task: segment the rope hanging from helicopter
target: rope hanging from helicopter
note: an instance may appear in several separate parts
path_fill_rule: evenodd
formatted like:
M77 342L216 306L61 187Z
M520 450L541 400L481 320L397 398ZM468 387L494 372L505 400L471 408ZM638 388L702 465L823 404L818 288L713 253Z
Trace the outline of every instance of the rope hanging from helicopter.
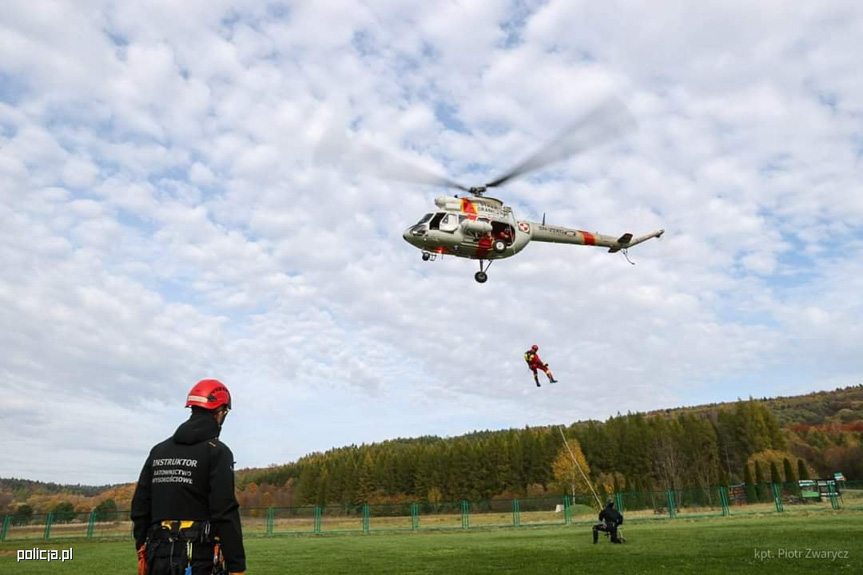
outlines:
M591 482L583 470L577 459L569 446L561 425L557 425L558 429L563 439L564 443L571 458L580 472L591 491L598 505L599 509L603 509L603 505L594 488Z

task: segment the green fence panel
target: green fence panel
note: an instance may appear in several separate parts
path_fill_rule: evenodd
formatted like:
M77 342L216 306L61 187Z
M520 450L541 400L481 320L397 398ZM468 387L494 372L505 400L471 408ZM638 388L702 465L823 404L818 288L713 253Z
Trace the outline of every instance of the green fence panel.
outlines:
M479 528L585 524L596 519L596 503L590 494L572 494L563 496L464 501L386 503L371 505L337 504L329 506L246 508L240 509L245 533L264 536L291 534L370 533L372 517L377 531L420 531L420 513L423 513L422 530L467 530ZM679 518L707 513L724 516L745 514L784 513L849 509L863 510L863 481L828 482L824 480L803 482L724 485L705 488L629 491L612 493L613 501L627 519ZM73 515L52 513L21 517L10 514L0 515L0 541L45 540L72 538L130 538L132 529L127 512L118 510L110 515L99 514L94 511L78 512Z
M614 498L615 504L619 512L622 513L625 511L625 507L624 498L622 493L615 493Z

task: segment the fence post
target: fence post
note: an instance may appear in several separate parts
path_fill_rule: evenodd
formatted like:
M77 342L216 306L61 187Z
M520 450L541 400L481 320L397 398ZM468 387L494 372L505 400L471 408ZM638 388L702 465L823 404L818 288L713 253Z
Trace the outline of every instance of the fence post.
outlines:
M314 534L320 534L322 530L321 527L322 520L321 506L315 506L314 529Z
M840 509L840 504L838 499L836 490L834 484L828 483L828 494L832 507L835 511Z
M520 526L520 515L519 500L516 498L512 500L513 525L514 526Z
M778 485L774 483L771 483L772 492L773 492L774 501L777 512L783 512L784 508L781 499L781 491Z
M364 504L362 509L363 517L363 533L367 535L370 531L370 517L369 506L366 504Z
M95 528L95 524L97 513L94 509L90 514L88 524L87 534L87 538L93 538Z
M53 512L49 512L46 517L46 524L43 536L44 539L49 539L50 537L51 526L53 521L54 514Z
M469 529L470 525L469 520L469 509L470 503L467 501L461 501L462 519L462 529Z
M267 525L267 529L266 533L268 536L273 535L274 531L274 508L269 506L268 510Z
M675 492L671 489L666 489L666 499L668 512L670 518L676 517L675 496Z
M572 521L571 501L569 496L564 496L564 519L565 525L570 525Z
M412 531L418 531L419 527L419 505L416 503L411 503L411 513Z
M730 514L728 495L727 487L723 486L718 487L719 494L719 498L721 503L723 516L729 516Z
M5 541L11 521L12 516L9 514L5 515L2 527L2 530L0 530L0 542Z

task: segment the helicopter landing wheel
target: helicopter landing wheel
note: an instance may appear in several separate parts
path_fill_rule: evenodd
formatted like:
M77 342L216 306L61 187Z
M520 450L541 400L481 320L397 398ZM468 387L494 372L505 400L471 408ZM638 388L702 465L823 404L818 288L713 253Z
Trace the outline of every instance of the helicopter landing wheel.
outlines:
M422 255L422 260L425 261L429 261L431 254L427 252L423 252Z
M495 240L492 246L494 251L498 253L503 253L506 249L506 243L502 240Z
M484 265L484 260L479 260L480 271L475 274L475 280L479 283L484 283L488 280L488 276L486 272L489 269L492 262L488 261L487 265Z

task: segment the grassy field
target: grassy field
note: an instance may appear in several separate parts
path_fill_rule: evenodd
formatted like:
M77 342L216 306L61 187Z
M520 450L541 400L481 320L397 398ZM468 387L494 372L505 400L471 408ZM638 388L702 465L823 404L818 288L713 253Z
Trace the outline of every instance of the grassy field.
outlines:
M634 522L625 526L626 545L612 545L602 536L598 546L591 545L590 525L559 527L344 536L303 536L249 537L246 542L250 575L303 574L398 574L603 573L610 572L631 574L754 573L791 575L801 573L863 573L863 512L841 511L777 515ZM130 542L113 540L11 541L0 545L0 574L135 574L135 555ZM17 550L37 547L44 549L74 549L72 562L17 562ZM809 548L823 557L805 557ZM840 552L840 556L824 557L826 552Z

